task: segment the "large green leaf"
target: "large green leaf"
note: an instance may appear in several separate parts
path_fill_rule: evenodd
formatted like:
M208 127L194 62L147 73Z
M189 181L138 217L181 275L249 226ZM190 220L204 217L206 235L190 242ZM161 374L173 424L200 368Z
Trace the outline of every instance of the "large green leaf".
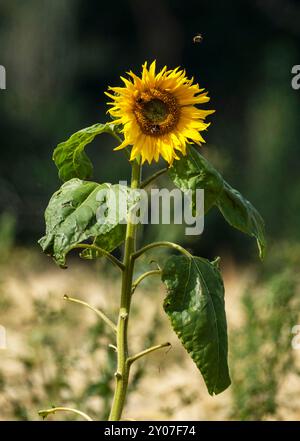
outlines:
M116 131L115 126L111 123L101 124L99 123L81 130L75 133L67 140L57 145L53 154L53 159L59 171L59 176L62 181L67 181L73 178L87 179L92 176L93 168L92 164L85 152L85 147L94 140L97 135L104 133L108 133L116 137Z
M44 252L53 256L57 263L64 266L66 255L73 246L83 242L88 239L92 239L99 245L107 251L111 251L123 241L125 237L125 230L124 225L129 207L129 195L130 189L126 186L106 184L99 184L94 182L84 181L74 178L66 183L53 195L45 212L46 230L46 235L39 242L42 247ZM119 200L123 201L122 208L119 212ZM112 204L110 198L114 198L117 204ZM117 212L113 209L116 205Z
M194 196L197 189L204 189L205 213L213 206L217 206L220 210L226 220L230 225L251 236L256 238L259 250L260 257L263 258L265 249L265 236L264 221L258 212L249 201L242 196L239 192L231 187L209 161L202 156L195 148L191 148L188 152L187 156L183 156L180 160L174 161L173 165L169 170L169 175L173 182L178 187L184 192L191 190L193 195L193 201L195 200Z
M194 149L190 149L187 156L183 156L180 160L175 161L168 171L168 173L174 184L184 192L191 190L193 195L193 203L195 203L195 195L197 189L204 189L204 199L205 213L211 208L218 198L222 191L223 187L223 179L217 170L201 155Z
M227 222L232 226L247 234L256 238L259 250L260 257L264 258L266 244L265 239L265 234L264 221L259 213L248 200L243 197L238 191L234 189L226 182L224 184L224 189L217 203L220 210Z
M228 369L227 358L228 347L227 338L227 328L224 301L224 288L221 276L217 266L202 258L197 257L173 256L167 261L162 273L162 280L166 285L168 293L164 302L164 308L171 321L172 326L183 345L192 358L203 375L208 391L211 395L222 393L231 383Z

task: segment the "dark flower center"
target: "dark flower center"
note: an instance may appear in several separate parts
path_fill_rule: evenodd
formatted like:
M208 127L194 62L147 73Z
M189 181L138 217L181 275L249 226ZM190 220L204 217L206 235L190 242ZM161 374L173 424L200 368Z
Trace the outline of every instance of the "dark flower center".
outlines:
M168 92L157 89L150 89L137 97L133 111L137 121L143 133L150 136L157 137L164 135L172 131L177 125L180 115L180 106L179 106L176 98Z
M162 101L159 99L155 98L145 103L142 107L142 112L147 119L155 124L157 124L164 121L168 113L168 109L166 104Z

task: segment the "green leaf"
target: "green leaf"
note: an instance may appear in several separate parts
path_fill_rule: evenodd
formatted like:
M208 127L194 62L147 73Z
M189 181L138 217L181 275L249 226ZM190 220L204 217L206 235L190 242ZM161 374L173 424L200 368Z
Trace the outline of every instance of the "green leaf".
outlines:
M164 309L171 321L172 327L199 369L205 381L208 391L211 395L222 393L231 383L228 369L227 358L228 347L227 338L227 327L224 302L224 288L221 276L217 266L202 258L197 257L173 256L167 261L162 273L162 280L166 285L168 293L164 302Z
M87 179L92 176L93 168L92 164L85 152L85 147L94 140L97 135L104 133L108 133L116 137L116 131L115 126L111 123L101 124L99 123L81 130L75 133L67 140L57 145L53 154L53 159L59 171L59 178L63 181L67 181L73 178Z
M129 198L131 190L126 186L106 184L100 184L93 182L84 181L74 178L66 183L53 195L45 212L46 230L46 235L39 242L44 252L53 256L57 263L64 267L66 255L73 246L92 238L97 244L101 244L106 251L110 251L124 240L125 236L125 230L124 225L129 207L137 201L133 198ZM123 201L120 211L119 200ZM113 198L117 203L112 204ZM113 210L115 204L117 211Z
M197 189L204 189L204 198L205 214L213 206L223 189L223 179L217 170L201 155L194 149L190 149L187 156L182 156L180 160L174 161L168 172L168 173L174 184L184 192L191 190L193 195L193 205L195 208L195 195Z
M195 148L191 148L187 155L174 162L168 173L174 184L184 192L192 189L193 199L193 204L195 204L195 194L197 189L204 189L205 213L213 206L217 206L220 210L226 220L230 225L251 236L256 238L259 250L260 257L263 259L266 247L264 221L258 212L249 201L242 196L239 192L231 187L223 178L220 174Z
M103 234L95 238L93 244L100 248L110 252L118 247L124 242L126 234L126 224L117 224L108 234ZM90 248L84 250L80 253L80 257L89 260L95 259L100 257L104 254L99 251Z
M224 189L217 203L220 210L227 222L232 226L247 234L256 238L259 250L259 254L262 260L264 258L266 245L264 221L259 213L248 200L243 197L238 191L234 189L226 182L224 184Z

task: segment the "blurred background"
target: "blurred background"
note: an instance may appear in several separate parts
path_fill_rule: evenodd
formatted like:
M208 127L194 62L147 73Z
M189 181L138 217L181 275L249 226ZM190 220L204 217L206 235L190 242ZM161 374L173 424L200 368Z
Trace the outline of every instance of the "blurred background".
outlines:
M29 0L25 2L2 0L0 7L0 64L6 67L6 90L0 90L0 120L1 142L0 181L0 323L7 328L8 348L0 353L0 419L37 419L36 409L54 404L79 406L97 418L105 418L111 397L114 356L106 349L111 336L90 316L61 300L66 291L107 308L114 314L117 306L118 283L103 262L91 263L72 260L67 271L60 270L40 251L37 241L44 233L43 213L50 197L60 184L51 156L55 146L81 128L107 120L104 92L108 85L120 85L119 76L130 69L139 74L143 61L156 59L159 67L183 66L212 96L208 107L217 109L206 137L205 154L231 184L242 192L257 208L265 219L269 248L264 264L258 262L254 242L228 226L215 209L207 216L204 234L198 238L183 237L179 227L146 229L141 240L160 239L178 240L197 254L210 258L221 254L227 300L230 351L233 386L219 397L208 397L198 372L172 335L173 349L166 354L156 355L134 373L132 392L128 405L128 416L139 419L300 419L300 388L298 352L291 349L291 328L299 322L300 202L299 158L300 118L300 92L291 88L291 68L300 62L300 4L295 0L236 0L226 1L133 0L108 2L75 0ZM145 284L143 300L134 313L142 323L138 338L133 336L133 344L139 348L146 340L158 342L158 332L168 336L168 325L160 306L165 292L157 286L154 297ZM113 152L114 142L108 135L101 135L87 150L95 165L95 180L116 182L129 178L129 168L122 154ZM194 43L193 37L200 32L203 38L201 44ZM149 311L148 322L144 320L144 310ZM81 289L82 280L89 280Z

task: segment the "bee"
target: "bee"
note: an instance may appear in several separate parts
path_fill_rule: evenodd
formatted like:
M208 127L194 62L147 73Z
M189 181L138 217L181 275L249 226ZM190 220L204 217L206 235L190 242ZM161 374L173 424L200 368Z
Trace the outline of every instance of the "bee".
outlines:
M156 124L152 126L150 131L151 131L152 134L156 134L160 132L160 126L157 124Z
M203 36L200 33L196 34L193 38L193 42L194 44L198 44L202 42L203 40Z

